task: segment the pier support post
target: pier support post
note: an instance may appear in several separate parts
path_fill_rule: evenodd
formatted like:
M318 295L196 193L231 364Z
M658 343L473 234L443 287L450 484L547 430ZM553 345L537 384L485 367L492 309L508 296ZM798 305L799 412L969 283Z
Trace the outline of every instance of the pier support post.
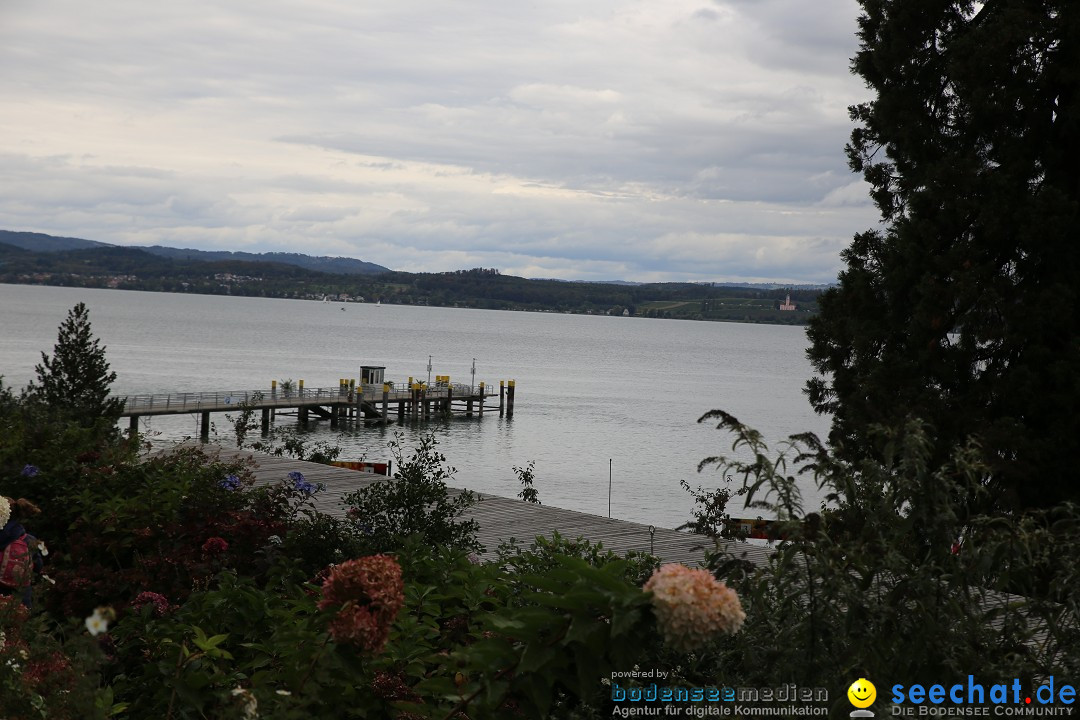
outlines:
M341 404L334 404L330 406L330 425L331 429L337 429L339 424L339 417L341 410Z
M500 380L499 397L499 416L503 418L505 411L505 380Z
M263 408L261 412L261 434L264 438L269 435L270 422L271 412L270 408Z
M466 401L466 417L471 417L473 414L473 409L474 401L471 395Z
M382 410L383 424L388 424L388 411L389 389L389 385L385 382L383 385Z
M516 381L514 380L508 380L507 397L506 417L509 418L513 417L514 408Z
M301 429L306 428L308 423L308 409L305 405L305 407L297 407L298 423Z
M482 380L479 384L479 393L480 397L479 402L479 416L483 417L484 412L485 400L485 384Z
M420 400L422 407L423 418L427 421L430 417L430 406L427 394L427 390L426 386L421 386L420 393Z
M133 441L137 439L138 434L139 422L139 415L131 415L129 421L129 439Z
M200 433L200 441L203 443L209 443L210 418L210 412L208 411L201 412Z
M444 408L444 413L449 417L452 413L453 387L448 382L447 387L447 393Z
M271 380L271 399L276 402L278 398L278 380ZM270 419L272 422L276 415L275 409L271 408L270 411ZM268 425L264 431L264 435L269 433Z
M406 400L403 399L398 401L398 419L399 423L404 421L405 417L406 404Z

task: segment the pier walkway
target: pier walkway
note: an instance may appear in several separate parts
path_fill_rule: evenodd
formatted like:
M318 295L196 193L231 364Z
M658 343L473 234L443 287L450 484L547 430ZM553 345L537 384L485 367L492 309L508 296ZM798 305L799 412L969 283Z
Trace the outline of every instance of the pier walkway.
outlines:
M703 561L705 548L712 547L712 541L705 537L623 520L614 519L477 492L478 500L465 517L476 520L479 526L478 538L489 556L493 555L499 543L515 538L527 547L538 535L550 538L555 530L566 539L573 540L582 537L620 555L632 550L656 555L666 562L679 562L694 567ZM389 481L384 476L236 449L204 446L206 452L219 454L220 459L251 458L255 464L254 473L259 483L278 483L293 471L300 471L308 482L324 484L325 489L314 496L315 507L321 512L343 518L346 511L341 499L347 494L376 482ZM763 566L772 550L768 547L743 543L731 543L736 555ZM452 495L462 492L459 488L450 490Z

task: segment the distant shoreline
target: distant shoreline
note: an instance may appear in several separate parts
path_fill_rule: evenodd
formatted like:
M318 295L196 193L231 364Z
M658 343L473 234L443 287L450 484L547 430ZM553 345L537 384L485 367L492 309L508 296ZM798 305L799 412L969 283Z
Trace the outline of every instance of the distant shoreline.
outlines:
M763 312L761 307L749 307L737 297L729 298L729 305L722 299L694 299L683 301L655 301L634 308L634 312L627 313L570 308L550 307L538 303L516 306L508 301L497 307L471 302L467 299L441 303L427 301L409 302L399 298L331 297L327 292L325 302L345 307L349 305L369 305L429 307L456 309L477 309L554 314L565 314L635 318L655 320L681 320L798 326L806 326L817 313L803 310L783 311L784 315L777 317L779 311ZM0 277L0 283L15 286L62 287L78 289L112 290L214 296L263 298L318 302L323 302L324 294L312 293L302 296L253 292L258 287L251 283L240 291L209 291L197 289L160 289L122 285L112 286L98 278L81 278L84 282L51 282ZM672 313L664 307L697 305L703 302L707 303L706 313Z

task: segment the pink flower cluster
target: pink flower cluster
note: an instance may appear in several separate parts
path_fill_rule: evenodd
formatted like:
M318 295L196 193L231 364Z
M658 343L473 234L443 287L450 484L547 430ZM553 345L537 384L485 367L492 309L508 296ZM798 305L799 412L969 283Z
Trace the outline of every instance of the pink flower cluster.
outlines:
M339 608L328 629L334 641L354 644L367 651L380 652L387 641L392 623L404 602L404 587L401 567L392 556L376 555L348 561L333 567L323 584L319 609Z
M219 537L211 537L206 540L202 546L202 551L208 555L215 555L223 553L228 550L229 546L227 541Z
M677 563L664 564L654 572L642 589L653 593L653 607L665 642L677 651L690 652L700 647L721 634L734 634L740 629L746 617L736 593L705 570L694 570Z
M138 612L146 605L152 605L154 609L154 614L158 617L162 617L168 613L170 605L167 599L161 594L151 591L142 591L134 600L131 605L132 609Z

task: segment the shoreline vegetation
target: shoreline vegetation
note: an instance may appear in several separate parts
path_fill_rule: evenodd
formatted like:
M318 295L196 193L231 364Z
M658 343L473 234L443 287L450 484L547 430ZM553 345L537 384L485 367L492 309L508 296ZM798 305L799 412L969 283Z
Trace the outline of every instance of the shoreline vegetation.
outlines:
M345 259L276 254L235 260L229 253L209 253L168 248L136 248L91 244L87 246L71 245L78 241L37 234L0 232L0 283L298 299L347 303L356 302L656 318L796 325L805 325L816 315L821 286L804 286L679 283L633 284L530 279L501 274L497 269L485 268L438 273L412 273L392 271L358 271ZM285 257L271 263L259 258Z

